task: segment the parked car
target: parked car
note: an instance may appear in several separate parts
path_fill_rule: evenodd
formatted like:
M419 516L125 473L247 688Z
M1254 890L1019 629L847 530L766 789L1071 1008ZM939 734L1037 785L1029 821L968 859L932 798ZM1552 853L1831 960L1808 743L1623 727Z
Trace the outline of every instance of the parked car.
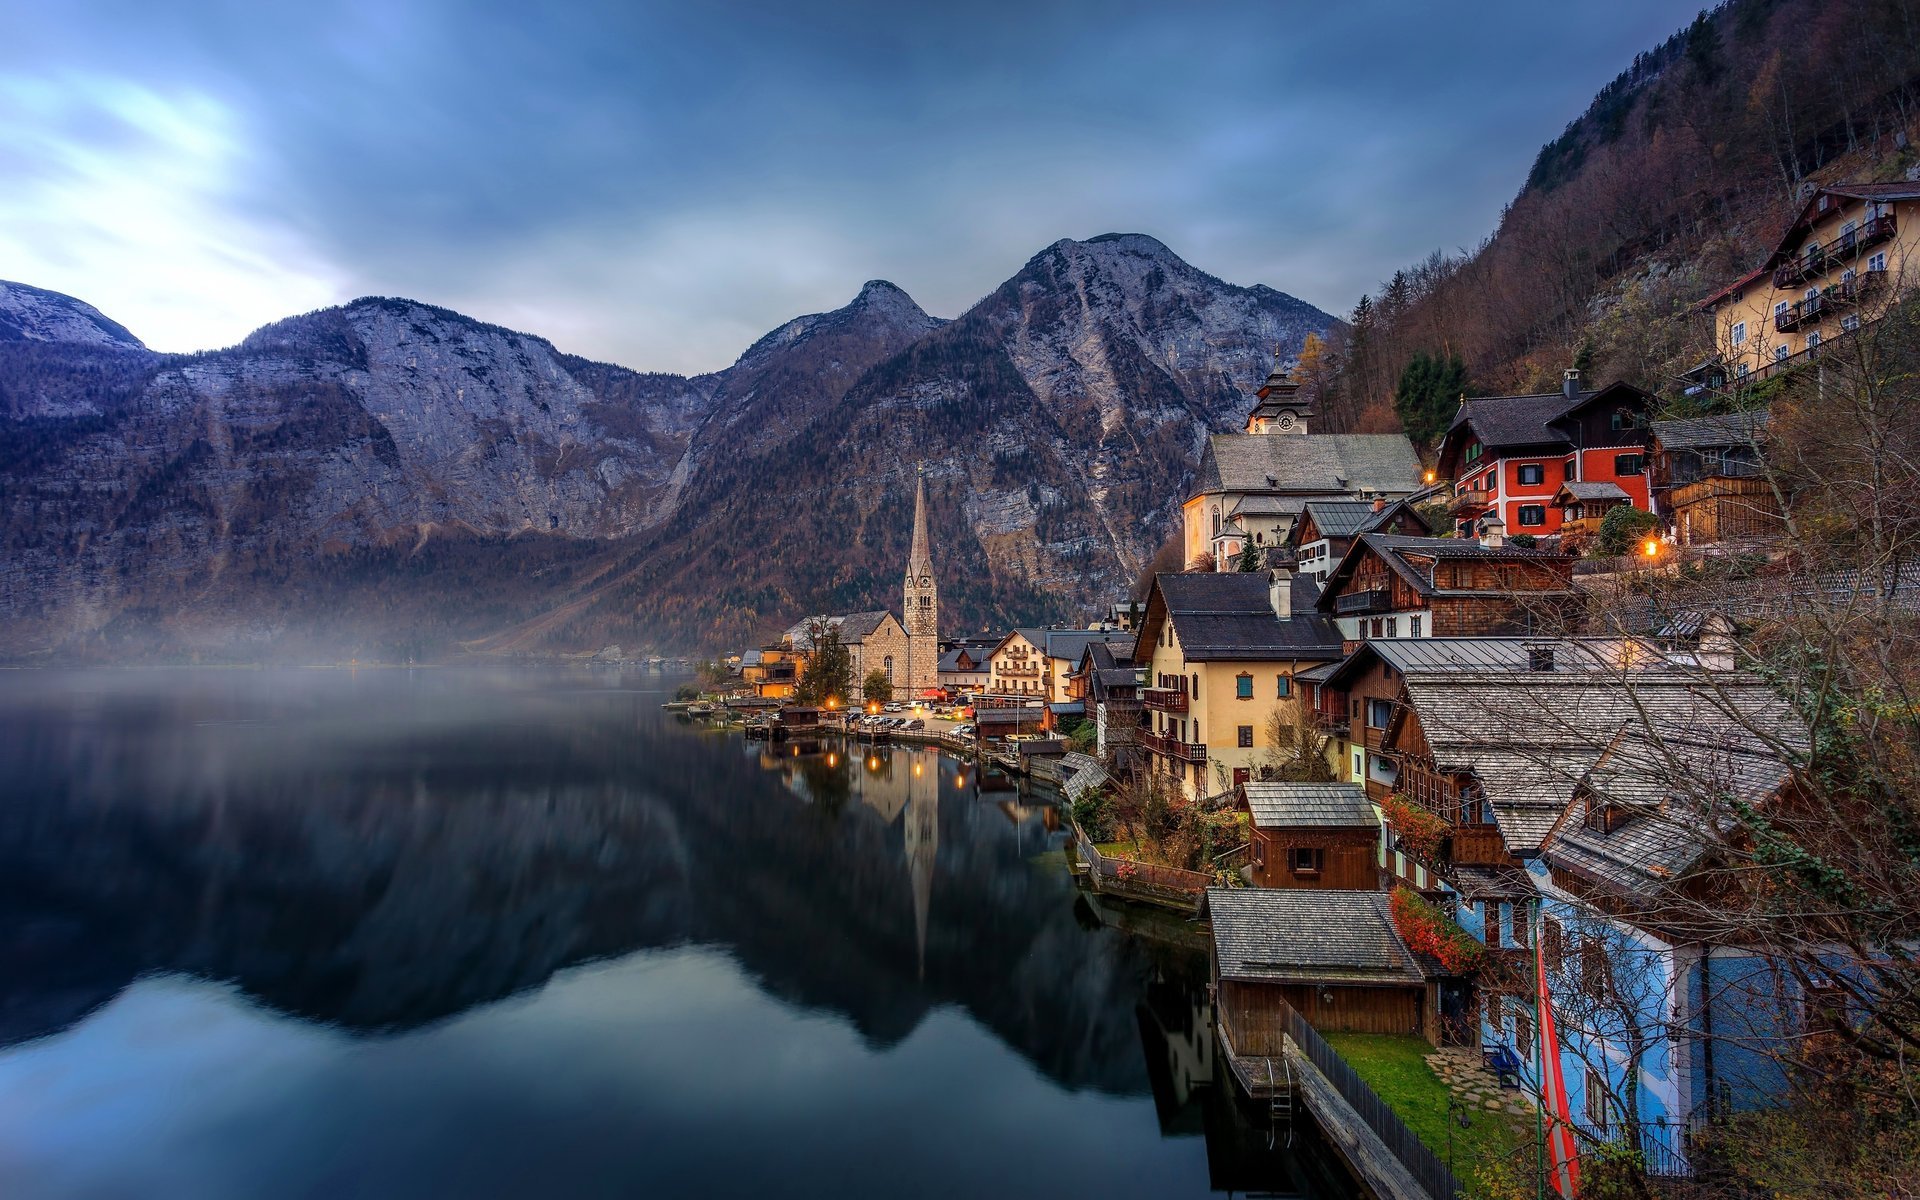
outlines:
M904 711L904 705L896 702L889 702L883 706L885 712L890 713L898 713Z
M919 731L926 729L926 722L922 719L914 719L906 723L905 728L910 731Z

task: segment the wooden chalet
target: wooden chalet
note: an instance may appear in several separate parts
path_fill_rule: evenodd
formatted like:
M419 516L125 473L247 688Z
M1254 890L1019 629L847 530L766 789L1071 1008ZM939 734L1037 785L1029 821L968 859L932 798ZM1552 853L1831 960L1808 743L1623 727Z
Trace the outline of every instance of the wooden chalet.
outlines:
M1439 1045L1438 966L1413 954L1395 929L1388 895L1377 891L1212 889L1207 892L1203 911L1210 921L1212 974L1222 1041L1231 1056L1246 1059L1278 1057L1284 1052L1285 1010L1290 1006L1318 1031L1417 1035Z
M1370 501L1346 500L1310 500L1304 504L1301 515L1290 531L1287 548L1297 570L1323 581L1345 554L1359 534L1380 532L1423 537L1434 532L1410 501L1376 498Z
M1239 789L1252 822L1251 880L1257 887L1354 891L1379 890L1381 874L1378 862L1381 822L1364 789L1355 784L1252 781Z
M1765 477L1764 457L1769 413L1760 410L1715 416L1653 423L1654 452L1651 478L1656 500L1676 543L1690 545L1774 537L1784 532L1784 521L1772 481Z
M1615 483L1604 481L1567 481L1560 486L1550 503L1561 512L1561 546L1570 551L1596 535L1606 514L1614 508L1631 505L1631 497Z
M1556 629L1576 595L1572 581L1573 556L1512 545L1496 532L1479 539L1411 537L1396 534L1362 533L1330 574L1317 602L1321 613L1333 618L1349 648L1361 640L1501 635Z

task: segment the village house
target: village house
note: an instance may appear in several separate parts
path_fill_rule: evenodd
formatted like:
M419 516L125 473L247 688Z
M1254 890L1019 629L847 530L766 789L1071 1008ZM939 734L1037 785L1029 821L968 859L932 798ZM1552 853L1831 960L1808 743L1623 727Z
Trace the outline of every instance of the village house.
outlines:
M1627 384L1615 383L1595 391L1581 391L1579 371L1566 371L1560 393L1465 398L1438 448L1438 470L1453 486L1452 512L1458 533L1471 537L1483 518L1497 518L1509 534L1546 535L1559 531L1564 513L1555 501L1564 484L1611 484L1634 507L1651 510L1645 470L1648 418L1659 407L1654 396Z
M1765 476L1764 457L1768 415L1765 409L1683 420L1656 421L1651 425L1654 441L1652 488L1675 544L1685 546L1776 537L1785 530L1774 482Z
M796 652L789 645L775 645L745 652L742 657L741 678L753 691L755 695L765 699L790 699L795 695L799 681L804 671L804 654Z
M1315 500L1304 503L1300 519L1292 526L1287 543L1294 560L1294 568L1323 582L1348 551L1355 537L1364 533L1382 532L1413 536L1429 536L1433 531L1409 501L1377 498L1371 501Z
M1754 381L1808 359L1841 336L1877 319L1911 283L1907 278L1920 225L1920 182L1836 184L1816 190L1803 202L1769 255L1753 270L1702 299L1697 308L1712 321L1719 364L1708 369L1709 383L1724 386L1729 379Z
M1710 855L1729 804L1776 804L1789 777L1785 754L1807 739L1791 707L1760 679L1704 666L1713 656L1673 654L1648 641L1627 638L1483 639L1370 642L1356 651L1327 681L1364 711L1367 792L1386 817L1389 847L1382 863L1397 881L1443 902L1462 930L1494 952L1497 980L1525 979L1537 936L1565 999L1556 1003L1562 1054L1576 1110L1652 1126L1693 1116L1710 1097L1693 1042L1675 1046L1667 1033L1713 1021L1721 1032L1748 1028L1756 1041L1782 1033L1777 984L1740 946L1683 945L1655 920L1634 915L1630 887L1670 886ZM1482 1044L1524 1065L1535 1049L1532 997L1495 984L1478 995ZM1610 981L1599 1006L1583 991L1603 976ZM1723 1060L1715 1087L1733 1086L1737 1069ZM1751 1074L1766 1057L1758 1051L1737 1070ZM1630 1031L1632 1063L1617 1072Z
M1240 792L1251 820L1251 882L1258 887L1356 891L1379 890L1381 879L1379 860L1381 829L1380 816L1363 788L1351 783L1255 781L1241 785Z
M1572 581L1573 556L1513 545L1492 524L1478 540L1360 533L1329 576L1317 602L1320 613L1334 619L1346 643L1377 639L1477 636L1556 629L1577 596Z
M991 643L985 646L963 642L951 645L942 653L937 666L937 687L951 699L972 695L989 689L991 681L990 667Z
M1339 631L1313 608L1319 591L1313 580L1280 569L1272 572L1162 574L1155 577L1132 656L1151 684L1141 691L1143 719L1137 738L1147 755L1149 770L1169 782L1179 796L1192 800L1244 783L1286 751L1276 739L1278 724L1296 721L1294 673L1338 658L1342 652Z
M1131 761L1131 750L1137 746L1135 736L1142 714L1139 693L1145 671L1132 660L1132 643L1095 640L1086 642L1079 665L1070 677L1070 689L1083 703L1086 717L1094 722L1096 733L1096 752L1103 756L1113 755Z
M1245 1061L1281 1057L1289 1008L1319 1032L1361 1032L1420 1036L1437 1046L1440 1042L1437 966L1411 951L1393 924L1389 896L1377 891L1214 889L1207 891L1204 910L1210 922L1212 971L1222 1046L1243 1083L1259 1074Z
M1316 499L1399 499L1420 489L1424 472L1411 444L1402 434L1309 434L1312 409L1283 370L1274 371L1259 390L1244 434L1212 434L1204 451L1193 491L1183 505L1183 556L1188 563L1210 555L1219 570L1231 570L1242 551L1251 546L1262 554L1284 545L1306 502Z

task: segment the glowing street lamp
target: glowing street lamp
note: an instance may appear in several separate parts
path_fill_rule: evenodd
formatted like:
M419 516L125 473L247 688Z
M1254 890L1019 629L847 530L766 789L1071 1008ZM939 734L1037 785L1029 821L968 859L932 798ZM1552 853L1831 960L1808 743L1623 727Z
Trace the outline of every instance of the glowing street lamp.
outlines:
M1661 541L1655 537L1649 537L1643 542L1642 551L1645 557L1650 561L1657 558L1661 549Z

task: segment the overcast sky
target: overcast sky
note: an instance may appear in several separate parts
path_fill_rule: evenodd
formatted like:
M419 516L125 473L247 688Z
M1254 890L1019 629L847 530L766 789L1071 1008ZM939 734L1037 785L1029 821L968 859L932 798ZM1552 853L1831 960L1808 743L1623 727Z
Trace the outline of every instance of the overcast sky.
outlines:
M1457 3L1046 3L689 3L403 0L284 4L245 0L0 0L0 276L78 295L164 351L226 346L268 320L368 294L404 295L547 336L567 350L646 369L694 371L723 367L760 334L794 315L844 304L868 278L891 278L939 316L955 316L1053 240L1117 231L1152 233L1199 267L1239 284L1266 283L1341 315L1391 271L1439 247L1471 246L1491 230L1536 154L1634 56L1685 23L1702 0L1613 0L1606 4L1492 0Z

